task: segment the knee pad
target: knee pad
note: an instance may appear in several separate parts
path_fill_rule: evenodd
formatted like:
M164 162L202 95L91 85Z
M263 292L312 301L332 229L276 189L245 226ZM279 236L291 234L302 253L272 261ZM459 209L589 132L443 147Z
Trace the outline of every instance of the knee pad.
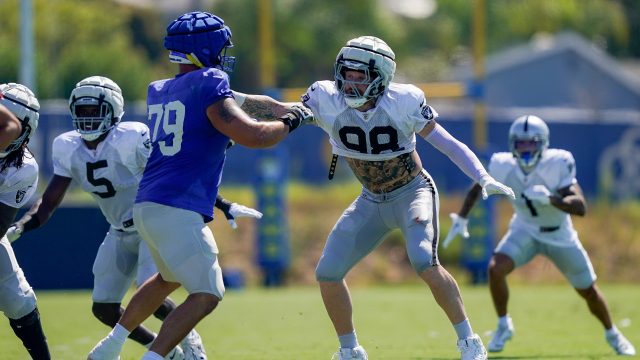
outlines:
M175 309L176 306L174 302L168 298L166 298L163 302L153 314L157 319L163 320L168 316L171 311Z
M115 326L117 322L122 314L121 303L102 303L94 302L92 306L92 312L95 317L103 323L109 326Z

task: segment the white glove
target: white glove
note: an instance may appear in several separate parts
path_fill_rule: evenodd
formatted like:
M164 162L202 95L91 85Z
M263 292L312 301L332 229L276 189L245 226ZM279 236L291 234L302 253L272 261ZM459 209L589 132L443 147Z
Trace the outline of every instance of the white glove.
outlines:
M523 194L527 198L532 201L534 201L544 205L550 205L550 200L551 192L547 189L545 185L539 184L540 185L535 185L526 189Z
M16 224L10 226L7 230L6 235L8 239L11 243L18 239L21 235L23 231L23 227Z
M497 181L491 176L486 176L488 177L483 178L480 185L482 186L482 196L485 201L488 197L488 196L497 194L500 195L504 195L509 196L511 200L515 200L515 194L511 188Z
M238 226L233 218L237 217L249 217L259 219L264 215L262 213L252 208L247 207L236 203L232 203L229 212L229 216L227 216L227 219L233 229L237 229Z
M443 248L446 249L455 237L459 234L464 238L468 238L469 234L467 226L468 224L468 219L460 216L455 213L450 213L449 215L452 220L452 225L447 235L442 244Z

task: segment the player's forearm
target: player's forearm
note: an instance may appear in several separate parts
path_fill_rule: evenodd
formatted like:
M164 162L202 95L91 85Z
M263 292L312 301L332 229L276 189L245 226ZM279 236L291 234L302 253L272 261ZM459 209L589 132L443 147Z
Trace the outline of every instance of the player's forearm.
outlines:
M586 214L586 204L584 200L581 196L577 195L571 195L563 197L553 195L549 197L550 199L550 204L562 211L563 211L572 215L583 216Z
M32 206L16 223L22 230L23 233L37 228L47 221L41 222L37 214L43 199L38 199Z
M481 194L482 188L477 182L472 187L467 194L465 198L462 206L458 214L460 216L464 218L468 218L468 216L476 202Z
M284 103L277 101L269 96L261 95L244 94L245 98L241 108L244 111L252 117L264 121L275 121L279 118L284 115L290 110L290 106Z

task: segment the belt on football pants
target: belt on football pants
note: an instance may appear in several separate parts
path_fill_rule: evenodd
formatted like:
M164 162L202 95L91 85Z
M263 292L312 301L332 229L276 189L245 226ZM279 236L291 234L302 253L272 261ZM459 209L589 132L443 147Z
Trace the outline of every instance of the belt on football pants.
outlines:
M560 229L560 226L541 226L539 229L539 231L544 233L548 232L552 232L556 231Z
M129 219L124 221L123 220L122 227L123 225L123 229L114 229L119 232L124 232L127 230L124 230L133 227L134 225L133 219Z

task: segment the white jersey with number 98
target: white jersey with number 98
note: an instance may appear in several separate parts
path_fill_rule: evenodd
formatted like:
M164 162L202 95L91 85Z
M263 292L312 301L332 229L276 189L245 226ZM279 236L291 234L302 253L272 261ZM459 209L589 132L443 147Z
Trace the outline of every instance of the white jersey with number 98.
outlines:
M316 123L330 136L333 153L342 156L364 160L375 161L387 160L414 151L416 142L415 134L439 115L426 102L424 94L419 88L409 84L390 83L389 88L381 95L375 107L368 111L362 112L347 106L343 96L336 88L334 81L318 81L310 86L302 99L303 103L313 111Z

